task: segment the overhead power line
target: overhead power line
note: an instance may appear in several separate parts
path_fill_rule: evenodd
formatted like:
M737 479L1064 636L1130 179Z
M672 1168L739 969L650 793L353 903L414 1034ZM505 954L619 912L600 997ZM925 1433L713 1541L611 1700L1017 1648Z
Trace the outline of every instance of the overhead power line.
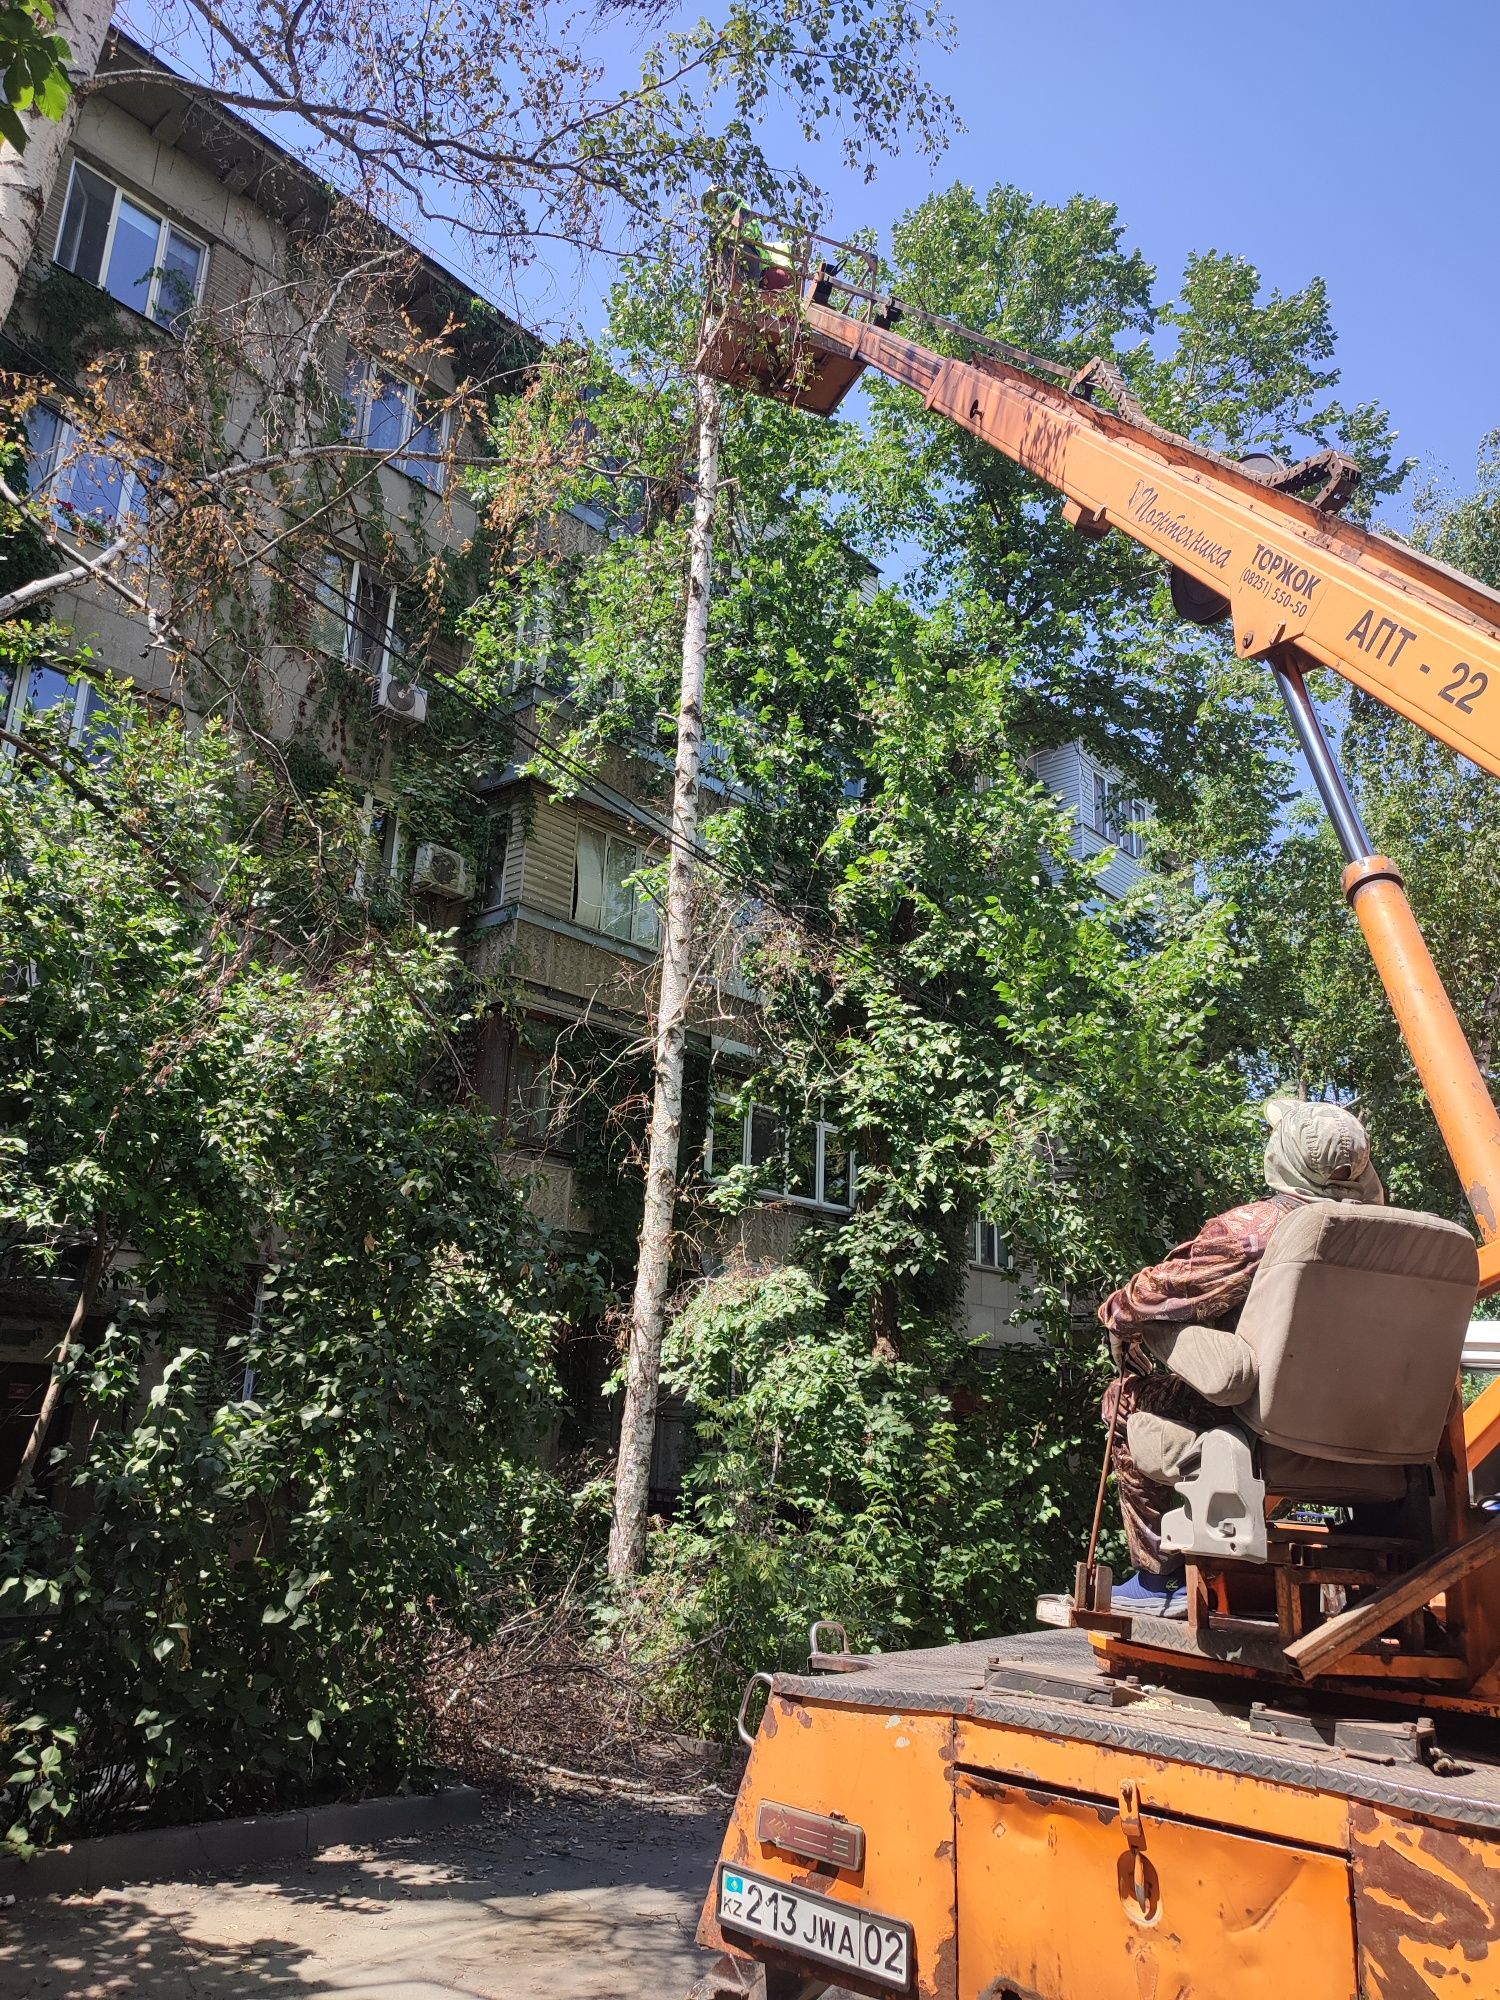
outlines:
M439 670L428 656L425 675L497 731L581 784L596 798L646 830L669 848L678 847L720 880L790 923L810 940L867 973L884 978L914 1007L958 1027L972 1028L928 992L913 988L894 973L886 955L873 947L852 943L804 909L793 908L775 886L727 863L717 851L701 842L682 843L668 822L519 720L513 712L480 700L456 678ZM275 571L310 608L342 607L345 632L351 629L357 609L353 594L288 548L285 528L262 538L235 566L242 567L276 556ZM398 446L385 456L373 458L319 512L344 503L403 451ZM177 646L213 679L225 684L220 666L184 634L174 618L172 628ZM344 669L360 671L349 655L300 639L294 645ZM53 386L77 398L78 387L48 373ZM746 798L741 805L771 824L771 815ZM213 481L208 473L188 476L193 483L206 487ZM40 370L47 370L44 357L34 356Z

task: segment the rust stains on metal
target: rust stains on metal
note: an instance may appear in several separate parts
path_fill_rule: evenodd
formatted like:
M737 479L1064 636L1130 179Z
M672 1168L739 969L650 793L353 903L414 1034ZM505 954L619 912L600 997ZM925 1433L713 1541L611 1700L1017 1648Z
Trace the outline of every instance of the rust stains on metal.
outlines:
M950 1924L939 1942L934 1954L931 1990L935 2000L957 2000L958 1989L957 1922Z
M1475 1998L1500 1993L1500 1845L1400 1819L1357 1804L1351 1814L1355 1917L1365 2000L1431 2000L1434 1994L1464 1991Z
M1476 1180L1465 1189L1466 1198L1486 1238L1494 1238L1500 1231L1494 1204L1487 1186L1484 1182Z

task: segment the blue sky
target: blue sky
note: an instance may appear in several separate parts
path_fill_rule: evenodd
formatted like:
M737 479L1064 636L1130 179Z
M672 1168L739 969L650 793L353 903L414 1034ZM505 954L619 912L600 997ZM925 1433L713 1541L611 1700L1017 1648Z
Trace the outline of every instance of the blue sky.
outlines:
M836 236L873 224L888 243L890 222L937 183L1011 181L1051 201L1080 191L1116 201L1128 236L1155 265L1167 297L1189 250L1215 248L1248 256L1268 284L1290 291L1319 274L1329 283L1346 402L1375 398L1390 407L1405 451L1452 489L1467 489L1483 434L1500 425L1500 377L1494 369L1500 300L1500 167L1497 163L1500 7L1495 0L1299 0L1260 0L1258 7L1165 3L1132 8L1091 0L1044 8L1004 0L948 0L959 44L931 61L932 76L953 98L967 128L935 170L916 158L892 161L867 188L814 149L812 169L832 195L827 225ZM796 141L773 148L785 160Z
M1495 141L1500 60L1500 0L1259 0L1257 7L1165 0L1132 9L1107 0L1073 0L1046 10L1027 0L943 0L957 45L930 53L930 77L952 97L965 127L936 167L914 155L885 162L873 184L840 170L836 146L811 146L772 119L767 148L777 165L803 164L829 192L824 228L837 237L870 225L887 245L892 222L933 188L961 178L981 189L1003 179L1054 202L1079 191L1115 201L1128 237L1156 266L1161 297L1169 297L1189 250L1221 249L1249 257L1269 286L1291 291L1318 274L1329 284L1346 403L1375 399L1390 408L1405 452L1451 492L1469 489L1481 439L1500 424L1500 381L1493 369L1500 304L1500 196ZM499 299L550 335L579 318L597 327L605 270L583 280L567 258L535 267ZM127 0L121 14L192 72L195 27L176 0ZM595 48L613 74L633 67L639 45L675 21L717 11L713 0L679 0L654 30L616 23L595 33ZM463 272L471 260L449 240L428 245ZM1400 500L1388 509L1394 526L1405 524Z

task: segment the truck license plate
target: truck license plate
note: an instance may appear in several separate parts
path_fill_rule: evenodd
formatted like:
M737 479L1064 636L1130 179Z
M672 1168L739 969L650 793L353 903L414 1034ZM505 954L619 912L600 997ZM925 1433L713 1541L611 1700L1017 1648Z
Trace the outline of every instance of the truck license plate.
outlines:
M866 1979L903 1992L911 1985L912 1935L910 1924L722 1864L719 1877L718 1918L721 1926L773 1942L783 1951L861 1974Z

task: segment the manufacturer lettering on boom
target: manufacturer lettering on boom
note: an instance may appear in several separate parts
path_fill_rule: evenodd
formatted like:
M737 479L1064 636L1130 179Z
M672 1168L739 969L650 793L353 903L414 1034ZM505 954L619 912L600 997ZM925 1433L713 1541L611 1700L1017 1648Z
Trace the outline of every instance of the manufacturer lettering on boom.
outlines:
M1198 557L1216 569L1223 570L1230 559L1230 546L1215 541L1198 529L1180 512L1158 504L1159 495L1156 488L1145 482L1137 482L1129 503L1130 512L1144 526L1157 532L1189 555Z
M1299 598L1309 600L1322 581L1320 576L1298 560L1264 544L1258 544L1253 566Z

